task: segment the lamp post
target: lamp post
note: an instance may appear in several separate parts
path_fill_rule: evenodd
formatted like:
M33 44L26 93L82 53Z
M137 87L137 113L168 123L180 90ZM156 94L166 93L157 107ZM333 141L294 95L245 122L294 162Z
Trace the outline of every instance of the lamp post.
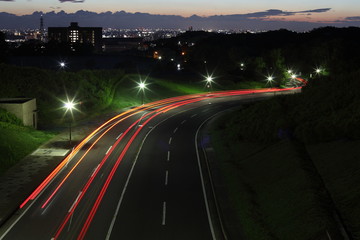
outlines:
M73 111L75 104L71 101L66 102L64 103L64 107L66 110L66 112L70 111L72 114L72 109ZM69 145L71 146L72 135L71 134L71 118L69 118Z
M270 84L270 88L272 88L272 83L274 79L274 77L272 76L268 76L267 79L268 83Z
M146 86L145 82L142 82L138 83L138 86L141 92L142 92L141 95L141 103L143 106L144 102L144 93L145 95L144 91Z
M207 82L206 86L211 89L212 92L212 84L213 78L211 76L207 76L209 77L206 77L206 84Z

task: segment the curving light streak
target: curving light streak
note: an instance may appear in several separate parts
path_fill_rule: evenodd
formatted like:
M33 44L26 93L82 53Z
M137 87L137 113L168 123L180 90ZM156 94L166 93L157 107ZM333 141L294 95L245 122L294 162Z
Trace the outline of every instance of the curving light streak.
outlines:
M119 143L128 133L135 125L137 125L140 120L141 119L138 119L127 129L115 143L109 153L103 158L101 162L96 169L94 173L93 173L83 189L81 191L80 195L77 196L77 200L73 206L72 205L71 211L68 212L64 220L60 226L55 234L53 239L57 239L60 235L62 231L71 217L76 208L87 191L89 187L109 156L110 156L112 152ZM172 105L163 107L159 110L155 110L146 114L144 118L154 113L156 114L152 116L143 123L144 127L151 119L160 114L168 108L172 106ZM138 128L137 130L127 144L123 150L121 154L124 156L130 146L131 143L141 129L142 128ZM187 101L188 102L201 101L197 99L193 100L195 99ZM178 103L173 104L177 106Z
M98 208L114 175L124 156L131 144L134 140L141 130L143 128L138 128L129 141L126 145L124 149L121 153L110 173L97 198L83 227L77 239L80 240L84 239L86 233ZM143 123L143 127L144 126L150 121L161 113L162 112L159 112L152 116Z
M144 106L134 108L120 114L110 119L104 123L87 136L80 144L76 146L72 152L52 171L45 179L30 195L19 207L20 209L24 207L28 202L35 199L53 179L63 168L73 156L75 156L84 145L96 134L103 128L107 125L119 118L127 114L133 113L130 115L132 116L144 110L146 110L166 104L182 100L188 98L194 98L201 97L201 94L194 94L192 95L175 97L167 99L161 100L143 105ZM90 151L86 151L85 155Z
M254 90L248 89L250 90L240 90L228 91L214 92L210 95L206 93L202 94L195 94L170 98L150 103L148 103L122 113L110 119L100 126L85 138L50 174L35 190L20 206L20 208L24 207L30 200L34 200L52 180L63 168L73 156L75 156L84 145L96 134L109 124L113 124L104 133L100 135L84 154L72 169L60 183L55 190L42 206L45 207L68 178L70 175L96 143L111 129L125 119L138 113L145 110L149 110L153 108L160 107L160 108L151 112L146 115L155 114L146 120L143 126L149 122L152 119L160 114L181 106L206 99L228 96L242 95L265 92L286 91L291 89L270 89ZM79 200L67 215L63 223L58 230L58 236L60 235L61 231L79 203L103 164L115 148L114 146L108 155L102 160L102 165L97 168L92 176L85 185L84 190L79 196ZM138 133L141 129L140 127L131 138L131 142L125 146L129 146ZM127 133L137 122L136 120L127 130ZM125 135L123 134L116 143L116 146ZM120 153L124 155L129 147L126 148ZM90 225L93 216L89 220L88 225ZM84 226L86 229L84 233L85 234L89 226ZM105 194L106 189L102 190ZM292 91L295 88L291 88ZM111 177L109 181L111 181ZM95 214L96 210L93 214Z
M197 95L197 98L195 98L177 102L153 111L145 115L144 118L145 118L151 114L155 113L143 123L142 127L138 128L127 143L116 162L111 171L103 187L94 204L82 229L77 239L80 240L84 238L89 227L93 219L111 181L114 175L124 156L129 148L131 144L144 126L151 120L162 113L164 113L177 107L200 101L209 98L213 98L225 96L230 96L250 94L254 93L283 91L290 90L288 89L265 89L261 90L252 90L230 91L217 92L210 96L207 94ZM95 177L100 170L104 163L116 146L120 141L140 120L140 119L132 124L121 137L116 143L109 154L107 154L90 178L78 197L78 199L72 208L69 212L56 233L54 239L57 239L66 225L84 195L93 181ZM177 98L173 98L178 100L179 98L183 99L187 97L181 97Z

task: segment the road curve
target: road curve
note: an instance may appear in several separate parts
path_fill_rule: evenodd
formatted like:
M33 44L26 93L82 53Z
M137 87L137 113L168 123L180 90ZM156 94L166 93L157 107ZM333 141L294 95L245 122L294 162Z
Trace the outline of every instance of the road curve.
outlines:
M211 203L214 199L208 186L208 176L204 171L198 148L208 140L197 135L200 126L208 119L224 110L255 99L270 97L276 94L294 92L300 89L290 90L267 89L218 92L177 97L150 103L127 111L107 121L80 143L24 202L16 213L0 230L0 240L25 239L29 240L54 239L201 239L223 239L218 222L216 211Z

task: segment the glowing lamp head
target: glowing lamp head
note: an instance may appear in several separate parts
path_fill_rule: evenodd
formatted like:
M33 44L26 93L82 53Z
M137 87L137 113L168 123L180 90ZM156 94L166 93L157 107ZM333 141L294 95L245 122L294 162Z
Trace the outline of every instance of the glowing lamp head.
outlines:
M290 69L287 71L290 75L292 72L292 70Z
M320 67L319 69L318 67L316 70L316 73L320 73L321 71Z
M139 82L139 87L140 89L144 89L145 87L145 83L141 82L140 84Z
M75 104L72 102L66 102L65 104L64 102L64 107L68 110L72 110L74 108Z
M209 83L213 81L211 80L213 80L211 76L208 76L206 79L206 81Z
M271 76L270 75L267 79L268 82L269 80L269 82L273 81L274 78Z
M292 77L290 78L295 79L296 77L296 75L294 74L290 76Z
M59 64L61 68L64 68L66 64L64 63L66 62L60 62Z

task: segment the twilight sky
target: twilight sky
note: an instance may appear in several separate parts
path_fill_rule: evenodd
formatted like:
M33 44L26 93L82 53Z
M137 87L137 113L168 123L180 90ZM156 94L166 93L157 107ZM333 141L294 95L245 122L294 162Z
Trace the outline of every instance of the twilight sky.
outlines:
M356 17L360 16L360 0L220 0L133 0L129 1L121 0L0 0L0 12L6 12L18 15L30 14L35 11L41 11L46 12L63 10L68 13L80 10L86 10L95 12L118 11L123 10L127 12L145 12L153 14L170 14L186 16L190 16L194 14L201 16L237 14L244 14L268 10L269 9L279 9L285 11L296 12L314 9L331 8L329 12L317 13L296 14L291 16L281 16L284 20L317 21L332 21L341 20L347 17Z
M36 11L49 12L53 11L57 13L61 11L68 13L74 13L80 10L90 11L98 13L110 11L114 13L122 10L129 13L141 12L146 13L164 15L179 15L183 17L188 17L195 15L206 17L217 15L236 15L246 19L249 22L253 22L253 26L257 26L269 24L287 27L285 24L289 24L301 26L316 26L326 25L343 26L360 26L360 0L129 0L131 1L123 0L0 0L0 13L5 12L18 15L29 15ZM1 21L10 21L5 19Z

